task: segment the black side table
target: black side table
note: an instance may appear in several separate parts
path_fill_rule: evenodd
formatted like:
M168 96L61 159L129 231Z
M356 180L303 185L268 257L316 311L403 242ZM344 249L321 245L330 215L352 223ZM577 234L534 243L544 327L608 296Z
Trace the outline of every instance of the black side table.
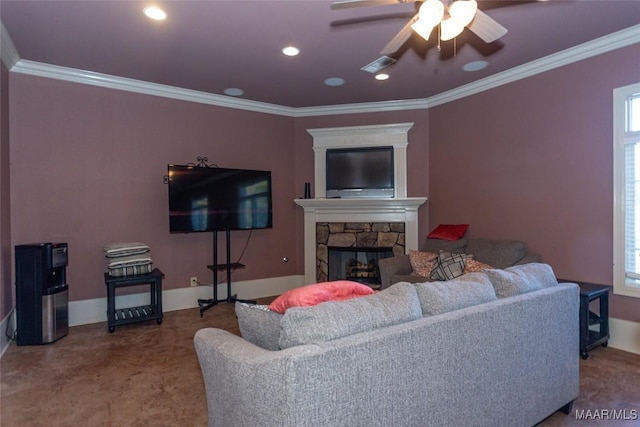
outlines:
M162 323L163 314L162 305L162 280L164 275L159 269L155 268L150 274L116 277L112 276L104 272L104 277L107 288L107 312L108 328L110 333L115 332L115 326L155 319L159 325ZM115 304L115 288L140 285L150 284L150 304L145 306L116 309Z
M585 361L588 357L588 351L598 346L606 347L610 336L609 331L608 296L613 286L573 281L580 286L580 355ZM599 300L599 314L594 313L589 309L590 303L595 300ZM598 327L594 329L589 328L594 325Z

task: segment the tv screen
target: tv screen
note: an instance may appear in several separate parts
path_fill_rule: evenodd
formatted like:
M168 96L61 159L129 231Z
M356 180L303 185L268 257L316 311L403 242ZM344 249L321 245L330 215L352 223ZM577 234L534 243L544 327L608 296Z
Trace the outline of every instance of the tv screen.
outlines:
M271 172L267 171L190 166L168 165L169 219L170 233L179 233L272 228Z
M394 197L394 172L393 147L377 147L373 148L337 149L326 150L326 185L327 197Z

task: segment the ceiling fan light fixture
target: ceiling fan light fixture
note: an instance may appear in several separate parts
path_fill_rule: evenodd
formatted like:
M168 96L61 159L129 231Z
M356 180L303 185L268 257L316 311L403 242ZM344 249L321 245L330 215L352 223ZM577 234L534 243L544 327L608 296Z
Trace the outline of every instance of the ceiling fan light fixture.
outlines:
M457 0L451 4L448 11L451 17L456 19L464 28L471 23L475 16L477 11L477 2L474 0Z
M418 14L419 18L415 23L411 25L411 28L426 40L428 40L433 28L441 21L444 15L444 4L439 0L426 0L420 7Z
M411 25L412 30L414 31L423 38L423 39L428 41L431 33L434 27L434 26L428 24L419 19L415 23Z
M441 22L441 26L440 39L443 41L451 40L461 34L464 29L464 27L459 20L453 17L449 17L451 18L446 19Z

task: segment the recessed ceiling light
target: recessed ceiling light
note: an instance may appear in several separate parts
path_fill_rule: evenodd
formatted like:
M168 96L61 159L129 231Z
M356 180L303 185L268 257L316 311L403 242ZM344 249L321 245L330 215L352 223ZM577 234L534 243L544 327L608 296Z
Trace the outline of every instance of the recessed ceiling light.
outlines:
M300 49L297 48L293 46L288 46L282 49L282 53L287 56L296 56L300 53Z
M333 77L331 78L326 78L328 79L324 80L324 84L328 86L332 86L334 87L343 85L345 82L345 80L341 78L337 77Z
M486 61L474 61L466 64L462 67L464 71L471 72L482 70L488 66L488 62Z
M241 89L237 88L228 88L224 90L224 93L229 96L242 96L244 93L245 92Z
M375 79L380 81L387 80L390 76L388 74L382 73L380 73L375 75Z
M167 13L163 10L161 8L154 6L148 6L150 7L145 7L143 10L144 14L151 19L156 20L163 20L167 18Z

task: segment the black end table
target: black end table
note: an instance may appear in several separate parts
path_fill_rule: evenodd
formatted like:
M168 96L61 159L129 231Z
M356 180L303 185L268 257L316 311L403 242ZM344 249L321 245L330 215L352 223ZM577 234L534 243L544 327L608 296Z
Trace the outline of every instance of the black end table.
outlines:
M580 320L580 355L585 361L588 357L588 351L598 346L606 347L610 336L609 331L608 296L613 286L566 280L558 280L564 282L572 282L578 284L580 288L580 311L579 316ZM591 302L595 300L599 300L599 314L593 312L589 309ZM594 325L598 326L594 329L589 328Z
M162 323L163 314L162 305L162 280L164 275L159 269L155 268L151 273L147 274L117 277L104 273L104 278L107 289L107 312L108 328L110 333L115 332L115 326L155 319L159 325ZM115 289L122 287L143 285L146 284L150 285L150 304L144 306L116 309L115 304Z

